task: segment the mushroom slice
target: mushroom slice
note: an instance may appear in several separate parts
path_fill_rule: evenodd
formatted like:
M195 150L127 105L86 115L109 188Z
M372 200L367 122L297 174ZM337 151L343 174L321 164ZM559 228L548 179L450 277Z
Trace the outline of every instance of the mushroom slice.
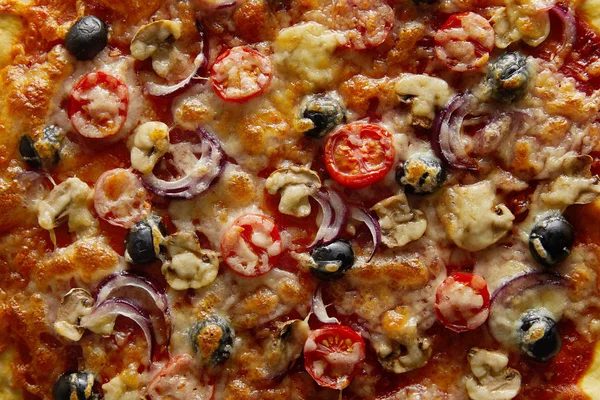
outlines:
M269 360L270 368L274 377L280 377L285 374L293 367L297 360L301 355L306 341L310 332L309 324L303 320L291 320L281 323L279 323L275 338L269 342L270 351L265 353L271 355Z
M395 86L395 90L401 101L411 104L411 112L413 119L413 124L429 128L435 116L436 107L440 108L446 105L451 95L451 91L448 85L444 80L426 75L410 74L402 74L397 80Z
M170 286L175 290L198 289L208 285L214 281L218 273L219 267L219 261L218 254L214 251L202 249L194 232L178 232L168 237L165 242L168 253L171 259L163 264L161 271Z
M473 375L466 378L466 386L469 397L474 400L510 400L517 396L520 389L521 381L521 377L519 372L511 368L507 368L508 362L508 358L506 354L496 351L490 351L478 348L472 348L468 354L468 359Z
M309 196L314 195L321 188L321 182L317 173L307 168L291 166L291 167L278 169L269 176L266 181L266 188L271 195L281 191L281 197L278 209L281 213L298 217L307 217L311 212L311 207L309 201Z
M144 174L151 173L159 159L166 154L169 149L169 129L167 125L161 122L153 121L146 122L137 127L133 139L133 145L130 156L132 167Z
M159 48L162 44L179 39L182 33L182 25L180 21L160 20L144 25L138 30L133 39L130 46L131 55L136 59L140 60L144 60L152 56Z
M381 229L382 239L383 243L390 248L401 247L412 241L416 240L422 237L427 227L427 221L424 214L419 210L411 210L406 197L405 193L401 193L383 200L373 206L371 209L377 213Z
M84 328L79 325L81 318L91 313L94 302L92 295L87 290L80 288L73 288L61 300L57 313L57 317L54 326L55 331L62 336L73 341L79 341L83 334Z

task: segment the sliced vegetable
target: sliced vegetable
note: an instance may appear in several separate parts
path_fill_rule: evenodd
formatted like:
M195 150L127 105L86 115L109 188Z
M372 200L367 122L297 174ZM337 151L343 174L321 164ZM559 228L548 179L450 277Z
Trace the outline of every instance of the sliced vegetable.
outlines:
M118 317L123 317L129 319L139 326L147 343L147 361L149 364L152 360L153 344L152 325L150 320L143 310L131 301L120 298L115 298L107 300L96 306L92 313L82 318L80 322L81 326L86 328L95 333L103 335L110 335L114 333L114 327Z
M519 52L506 52L491 64L487 77L487 81L492 89L491 95L494 100L500 103L508 104L513 103L523 98L527 91L531 79L531 75L526 56Z
M73 88L70 95L69 118L74 129L84 137L97 139L110 137L118 133L126 121L129 102L129 95L127 86L123 81L103 71L96 71L86 75L77 82Z
M234 340L234 333L228 323L223 318L216 316L211 316L204 320L198 322L191 327L189 335L195 352L199 359L201 364L215 366L223 363L229 358L233 350Z
M442 186L446 179L446 172L440 159L433 154L429 153L417 153L410 156L398 169L396 173L396 181L404 187L405 192L420 194L429 194L434 192Z
M214 386L210 384L204 375L198 373L196 364L193 359L189 354L182 354L169 360L162 370L154 377L148 386L146 394L150 400L180 399L193 400L209 400L213 399L214 391Z
M532 255L537 262L545 266L551 267L565 260L569 255L575 239L574 228L559 212L552 212L541 217L534 226L529 236L529 248Z
M225 160L224 154L218 141L206 131L200 129L195 132L188 132L193 139L200 140L200 143L184 142L171 144L169 152L173 157L172 165L180 176L171 181L156 177L155 172L168 173L165 171L157 171L144 175L142 179L146 187L155 193L164 197L189 199L198 196L209 188L222 173Z
M224 262L233 272L246 277L257 277L270 271L278 260L283 250L283 246L279 230L272 219L266 216L257 214L249 214L239 217L225 233L221 242L221 251Z
M388 36L394 24L395 18L393 9L383 0L372 0L368 1L358 0L336 0L333 10L333 16L335 25L338 30L343 31L347 39L345 46L358 50L362 50L378 46L384 42Z
M164 123L156 121L150 121L140 125L135 129L133 141L133 146L131 149L130 158L132 167L143 174L147 174L151 173L157 163L168 151L170 146L169 135L169 127Z
M33 139L29 135L25 135L21 137L19 146L19 150L22 158L31 168L37 169L42 167L42 161L39 154L35 148L35 143Z
M518 341L521 351L536 361L541 362L546 362L558 354L561 348L562 339L559 331L556 322L541 309L532 309L523 314L520 320L521 324L517 334Z
M330 243L318 245L312 250L311 255L315 264L310 266L310 272L319 279L324 280L336 280L342 278L346 273L353 266L355 259L354 253L350 243L344 240L338 239Z
M99 393L93 388L96 381L95 377L91 372L85 371L79 371L74 373L66 373L60 376L53 387L52 395L54 400L71 400L75 399L80 400L93 400L98 399Z
M436 294L435 308L438 319L443 323L446 328L458 333L473 330L481 326L489 316L490 298L486 282L480 275L464 273L454 273L443 281L438 287Z
M184 79L179 82L175 84L167 85L169 84L160 84L153 82L149 82L145 84L145 88L148 93L153 96L163 96L168 95L175 92L180 89L188 85L198 72L206 63L206 58L203 52L200 52L194 60L194 66L191 73Z
M369 212L361 208L354 206L350 206L350 215L352 219L365 223L371 234L373 243L373 250L367 262L371 261L378 247L380 246L382 238L381 231L381 227L378 219L373 215Z
M563 25L562 36L562 41L555 51L551 56L551 60L555 62L557 69L561 67L573 49L573 47L577 38L577 24L574 15L558 6L553 6L549 11L557 16Z
M265 183L265 187L270 194L282 193L278 208L281 213L298 217L305 217L311 214L311 206L309 200L309 196L314 196L321 187L321 181L317 173L307 168L291 166L293 167L282 168L275 171L268 177Z
M344 186L356 189L365 187L383 179L394 163L395 151L390 133L381 126L362 122L355 122L343 126L328 137L325 146L324 155L325 165L330 176Z
M328 316L326 309L327 306L324 303L322 297L322 291L321 286L318 286L312 298L311 310L316 317L321 322L325 324L340 324L340 322L337 318Z
M246 46L239 46L230 49L221 54L215 61L210 71L210 78L212 86L216 94L224 100L233 102L242 103L247 101L263 92L269 84L272 76L272 71L271 62L269 58Z
M338 101L331 97L326 95L319 94L310 96L305 103L301 116L302 122L307 121L305 135L316 138L322 138L340 124L346 122L346 112L344 108Z
M351 382L365 358L365 345L361 336L349 327L340 325L327 325L311 332L304 346L305 369L319 386L340 390L346 388Z
M471 12L450 15L448 19L437 31L435 35L435 53L438 59L448 68L453 71L460 72L468 71L482 68L487 62L489 58L489 53L493 49L495 37L494 31L488 20L478 14Z
M106 47L108 39L108 28L106 24L96 16L88 15L77 20L69 30L65 38L65 46L69 52L75 56L77 60L89 60L93 58Z
M328 188L323 188L312 197L318 202L321 209L319 228L312 243L309 247L313 247L320 243L326 244L332 241L339 236L347 220L348 208L342 197L335 190Z
M54 328L57 333L66 338L73 341L79 341L84 334L84 328L80 326L80 322L81 318L91 313L94 302L92 296L87 290L80 288L74 288L65 294L61 300L61 303L57 311L56 319L54 324Z
M113 225L125 228L130 228L136 223L147 217L150 211L151 207L148 194L138 176L129 170L121 168L117 168L105 172L99 177L95 185L94 200L95 209L99 217Z
M158 260L161 252L166 232L158 216L152 216L146 220L138 222L129 229L126 239L126 248L125 257L126 261L134 264L143 265L149 264Z

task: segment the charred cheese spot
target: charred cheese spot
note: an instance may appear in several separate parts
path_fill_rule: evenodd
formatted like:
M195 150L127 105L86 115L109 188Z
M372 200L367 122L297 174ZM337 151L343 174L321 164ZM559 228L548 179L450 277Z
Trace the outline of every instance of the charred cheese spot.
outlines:
M0 14L0 43L4 43L0 50L0 69L9 64L12 60L16 52L20 50L14 47L21 42L24 31L24 24L22 18L16 15L4 12Z
M268 288L260 288L260 289L244 298L237 306L232 317L232 322L244 329L250 329L259 325L261 319L267 316L276 310L279 302L279 297Z
M409 22L403 25L402 25L398 33L398 37L393 48L389 52L387 56L387 62L394 64L402 64L409 63L414 59L416 43L426 35L426 28L421 22Z
M362 115L368 111L372 101L377 100L381 109L387 109L392 107L398 103L398 97L395 92L394 87L389 78L372 79L362 75L356 75L341 85L339 92L348 108Z
M272 16L267 8L267 4L262 0L248 0L241 5L234 13L233 18L239 34L243 38L251 42L270 40L274 37L275 33L274 27L271 21Z

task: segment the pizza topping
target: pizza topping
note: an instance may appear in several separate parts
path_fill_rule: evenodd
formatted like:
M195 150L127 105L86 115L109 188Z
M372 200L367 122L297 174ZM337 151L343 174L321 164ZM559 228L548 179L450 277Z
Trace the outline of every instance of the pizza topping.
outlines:
M29 135L25 135L21 137L19 146L19 150L22 158L31 168L37 169L42 167L42 161L35 147L35 143L33 139Z
M151 209L151 205L146 191L139 177L129 170L121 168L117 168L103 173L98 179L95 186L94 203L95 209L99 217L113 225L125 228L130 228L136 223L147 217Z
M365 346L362 337L349 327L340 325L326 325L322 328L310 332L309 336L304 346L305 368L310 375L320 386L340 390L346 388L351 382L353 377L357 372L365 357Z
M126 84L118 78L102 71L98 71L87 74L78 81L72 89L70 97L69 118L74 129L86 138L99 139L113 136L120 131L126 121L129 102L129 92Z
M372 213L361 208L354 206L350 206L350 214L351 218L357 221L362 222L366 225L368 229L371 234L373 243L373 250L370 257L366 262L370 262L375 254L376 250L380 246L382 238L381 231L381 227L379 221Z
M343 31L347 39L346 46L358 50L362 50L378 46L384 42L388 36L394 24L395 17L393 9L383 0L337 0L333 8L334 20L337 29Z
M92 195L92 191L87 184L76 178L70 178L55 187L45 199L38 202L37 206L38 212L38 221L41 227L47 230L52 230L56 227L66 218L68 219L69 232L83 233L89 229L96 226L97 222L87 207Z
M62 336L72 341L76 341L80 340L84 332L84 328L80 326L80 319L85 316L91 313L94 302L91 294L83 288L74 288L64 295L58 308L56 320L54 324L55 331Z
M206 58L203 52L201 51L194 60L192 70L189 75L182 80L175 84L170 85L166 84L160 84L153 82L149 82L144 85L148 93L153 96L165 96L169 94L173 93L184 87L188 85L198 72L206 63Z
M221 242L221 251L225 264L234 272L245 277L256 277L265 274L271 270L279 258L283 250L283 246L279 230L272 219L266 216L257 214L250 214L239 217L225 233Z
M435 308L438 319L449 329L455 332L462 332L476 329L484 323L488 317L489 313L490 299L486 281L481 277L475 274L459 273L455 273L443 281L437 289Z
M318 138L322 138L330 132L336 127L346 121L346 113L344 107L336 100L330 96L319 94L309 96L304 105L299 124L307 136Z
M277 324L278 328L275 337L268 346L267 348L275 354L280 355L276 359L275 363L269 366L275 377L279 377L283 374L287 373L295 364L298 359L302 354L304 346L310 332L310 327L306 321L296 319Z
M451 96L451 90L448 84L442 79L422 74L402 74L396 81L395 90L401 100L410 104L414 122L427 127L431 126L431 121L435 118L436 108L445 107Z
M451 70L457 72L463 72L482 68L488 61L490 52L494 46L494 31L490 24L485 18L478 14L471 12L467 12L459 14L453 14L435 34L435 53L438 59L446 65Z
M129 230L126 239L126 246L125 257L126 261L134 264L143 265L152 263L158 260L161 252L161 247L164 241L165 229L161 222L159 217L154 216L134 224Z
M150 363L152 359L153 343L152 325L150 319L146 314L138 305L131 301L123 298L113 298L107 300L96 306L90 314L83 317L80 321L81 326L95 333L106 336L113 334L115 325L117 318L122 317L127 318L139 326L143 334L147 344L147 362Z
M214 386L199 379L197 368L196 364L191 356L187 354L181 354L169 360L165 366L154 378L148 386L146 394L150 400L167 400L181 398L188 400L213 400Z
M152 56L153 60L153 67L155 58L158 61L166 55L163 53L169 53L173 41L180 38L182 31L182 24L180 21L162 20L158 20L142 26L136 33L132 40L130 47L131 54L135 59L144 60ZM153 68L158 74L157 69L160 71L160 68Z
M234 342L234 333L231 327L223 318L216 316L211 316L206 319L198 322L191 328L189 334L195 353L202 364L215 366L223 363L230 357L233 350Z
M96 379L92 373L87 371L79 371L74 373L66 373L60 376L54 386L52 392L54 400L71 400L75 399L82 400L93 400L98 399L99 394L94 390L94 386Z
M387 370L399 374L404 373L424 366L428 361L432 353L432 344L430 339L419 336L417 324L418 319L411 312L407 306L400 306L393 310L389 310L382 315L381 324L385 335L377 334L372 335L372 344L377 354L378 360L383 367Z
M342 197L334 190L330 188L324 187L313 196L321 208L319 216L320 221L318 230L313 241L309 247L312 247L320 243L328 243L332 241L340 235L347 221L348 212L348 208Z
M561 348L562 339L555 321L542 309L532 309L524 313L520 318L521 325L517 333L517 337L521 351L538 362L546 362L558 354Z
M315 195L321 186L321 182L317 173L307 168L291 166L293 167L279 169L272 173L266 181L264 185L270 194L282 193L278 209L281 213L298 217L305 217L311 214L311 206L308 198Z
M157 162L169 151L169 129L167 125L161 122L154 121L143 123L136 128L133 139L133 146L131 150L131 163L133 168L139 171L143 174L147 174L151 173Z
M460 248L470 251L479 251L498 241L511 229L514 216L506 206L498 203L494 186L490 181L483 181L472 185L454 186L444 189L437 205L436 210L449 238Z
M500 103L508 104L513 103L523 98L529 86L531 76L531 72L526 58L521 52L506 52L491 64L487 77L487 81L491 88L491 94L493 99Z
M317 318L321 322L325 324L340 324L340 321L334 317L330 317L327 313L326 307L327 307L324 303L322 296L322 289L320 284L313 295L311 305L311 311Z
M478 348L472 348L468 354L468 359L473 376L467 377L466 384L467 391L470 399L475 400L510 400L517 396L520 390L521 380L521 375L515 369L507 368L508 362L508 357L504 353L496 351L490 351Z
M353 250L349 242L339 239L328 244L317 245L312 251L311 255L315 263L310 266L310 272L319 279L324 280L336 280L342 278L353 265L355 259Z
M240 103L245 102L258 95L264 91L270 82L272 75L272 69L270 59L258 52L246 46L239 46L230 49L221 54L215 61L210 71L210 79L215 93L224 100Z
M170 259L162 264L161 271L170 286L175 290L198 289L208 285L214 281L217 276L219 268L219 261L217 252L201 249L195 233L182 231L169 236L165 243Z
M337 182L350 188L357 189L362 188L382 180L390 170L394 162L395 152L391 134L381 126L362 122L355 122L341 127L327 138L324 151L325 164L328 172Z
M191 199L205 192L221 174L225 163L224 154L218 141L206 131L200 129L195 132L186 131L193 136L191 141L170 144L169 153L172 157L172 166L177 173L173 180L167 180L157 177L154 173L160 173L174 175L171 171L166 171L168 162L160 163L154 171L143 176L143 183L156 194L167 197ZM201 142L197 143L198 138Z
M379 221L383 243L390 248L401 247L409 243L422 237L427 228L427 220L423 212L419 210L414 210L410 208L405 193L403 193L390 197L379 202L372 207L372 210L376 212Z
M446 179L446 171L440 159L430 152L425 153L416 153L410 156L398 169L396 173L396 181L403 186L406 193L427 194L433 193L441 187Z
M108 39L108 28L106 24L96 16L90 15L77 20L69 30L65 39L65 46L69 52L75 56L79 60L89 60L93 58L106 47Z
M541 217L536 223L529 236L529 248L532 255L537 262L548 267L552 267L566 259L570 254L575 238L573 226L558 212L551 212Z

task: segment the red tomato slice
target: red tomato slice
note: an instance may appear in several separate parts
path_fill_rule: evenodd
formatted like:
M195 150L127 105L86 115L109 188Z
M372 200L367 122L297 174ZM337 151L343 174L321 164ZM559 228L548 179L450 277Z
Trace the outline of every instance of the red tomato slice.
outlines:
M136 223L146 218L149 214L151 205L148 199L148 194L137 175L127 169L117 168L103 173L95 184L94 203L95 209L100 218L113 225L125 228L130 228Z
M344 33L348 41L344 46L359 50L367 49L375 47L383 43L388 36L394 24L395 18L393 9L383 0L339 0L335 3L333 11L336 27Z
M436 297L435 308L438 319L449 329L455 332L462 332L476 329L486 321L489 315L490 299L486 281L480 275L465 273L454 273L443 281L439 286L436 293Z
M221 54L216 60L213 65L210 72L210 77L213 88L217 95L224 100L240 103L247 101L263 92L270 82L272 75L272 69L270 60L258 52L245 46L239 46L230 49Z
M389 171L394 163L395 151L390 133L381 126L360 122L356 122L342 127L328 137L325 146L324 156L326 168L333 179L345 186L352 188L361 188L381 180Z
M471 12L452 15L435 34L435 53L438 59L444 63L448 68L454 71L461 72L478 69L484 66L487 62L489 58L489 53L494 47L495 40L494 31L488 20L478 14Z
M245 277L257 277L270 271L281 255L283 247L279 230L272 219L263 215L249 214L238 218L230 228L225 233L221 242L221 250L225 263L234 272Z
M365 345L361 336L349 327L340 325L326 325L319 329L311 331L304 347L305 369L320 386L340 390L348 386L365 358Z
M88 73L76 83L71 92L70 97L69 118L74 129L83 136L89 138L104 138L112 136L119 132L126 120L129 101L128 89L125 83L113 76L101 71Z
M171 359L160 372L156 375L147 388L146 394L150 400L168 400L175 399L198 400L212 400L214 393L214 386L206 382L201 382L199 378L199 374L191 356L187 354L184 354Z

